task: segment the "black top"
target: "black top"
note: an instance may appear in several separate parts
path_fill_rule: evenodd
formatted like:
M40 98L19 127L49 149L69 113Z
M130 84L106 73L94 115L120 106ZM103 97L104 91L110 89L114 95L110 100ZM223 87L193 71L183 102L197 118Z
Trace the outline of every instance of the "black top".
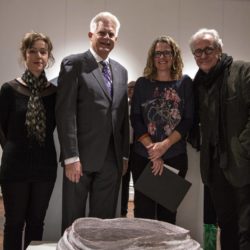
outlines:
M56 89L52 84L41 94L46 112L46 137L44 145L41 146L35 139L28 138L27 133L27 129L25 125L25 120L28 102L30 93L28 88L21 84L17 80L13 80L2 85L0 93L0 125L5 138L4 140L3 150L0 173L0 182L17 181L55 181L57 168L57 157L53 138L53 134L55 127L55 115L54 111L55 107Z

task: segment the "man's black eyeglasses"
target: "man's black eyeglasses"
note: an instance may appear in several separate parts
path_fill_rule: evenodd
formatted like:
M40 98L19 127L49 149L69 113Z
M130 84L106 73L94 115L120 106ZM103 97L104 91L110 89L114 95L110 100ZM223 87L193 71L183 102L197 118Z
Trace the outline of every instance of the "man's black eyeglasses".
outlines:
M206 47L203 49L197 49L193 51L194 56L199 57L201 57L204 52L206 56L207 55L211 55L215 49L214 47Z
M164 50L166 51L155 51L154 54L155 59L156 58L160 58L162 56L167 57L171 57L172 55L172 51L168 50Z

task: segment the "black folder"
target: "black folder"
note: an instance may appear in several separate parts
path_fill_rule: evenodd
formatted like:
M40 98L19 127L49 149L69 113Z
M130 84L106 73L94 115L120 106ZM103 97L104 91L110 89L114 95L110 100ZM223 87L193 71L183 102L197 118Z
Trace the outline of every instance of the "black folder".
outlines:
M161 176L157 175L153 176L151 167L153 163L149 162L138 179L135 184L135 189L139 191L164 207L173 212L175 212L188 191L191 185L191 183L178 175L172 172L172 171L165 167Z

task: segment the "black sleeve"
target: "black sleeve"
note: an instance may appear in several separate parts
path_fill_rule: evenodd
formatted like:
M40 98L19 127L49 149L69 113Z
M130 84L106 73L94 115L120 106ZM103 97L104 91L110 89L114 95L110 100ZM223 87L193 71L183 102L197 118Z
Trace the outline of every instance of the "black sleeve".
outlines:
M144 91L143 78L139 78L136 82L134 89L134 93L131 102L131 113L130 117L131 121L131 124L134 130L135 139L137 140L139 138L144 134L148 132L147 126L143 118L142 103L143 95Z
M200 126L199 107L199 101L198 88L197 84L194 83L193 85L194 101L194 113L192 126L190 130L189 131L187 138L187 142L194 148L198 151L200 151L200 146L201 142L200 137Z
M181 121L175 129L177 131L181 134L182 138L186 138L188 132L191 128L193 123L194 109L194 101L193 88L193 84L191 78L187 76L184 76L182 84L184 89L182 98L184 103L184 107Z
M11 86L7 83L6 83L2 85L0 92L0 143L2 147L3 148L6 142L7 133L8 129L8 119L11 108L11 104L12 96L11 92L12 92Z

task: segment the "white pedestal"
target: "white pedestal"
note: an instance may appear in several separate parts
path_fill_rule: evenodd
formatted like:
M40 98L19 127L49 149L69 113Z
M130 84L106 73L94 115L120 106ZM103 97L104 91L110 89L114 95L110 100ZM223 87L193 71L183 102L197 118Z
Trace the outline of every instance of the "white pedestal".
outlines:
M52 242L48 242L41 241L37 242L30 242L32 243L28 246L27 250L56 250L56 247L57 243Z

